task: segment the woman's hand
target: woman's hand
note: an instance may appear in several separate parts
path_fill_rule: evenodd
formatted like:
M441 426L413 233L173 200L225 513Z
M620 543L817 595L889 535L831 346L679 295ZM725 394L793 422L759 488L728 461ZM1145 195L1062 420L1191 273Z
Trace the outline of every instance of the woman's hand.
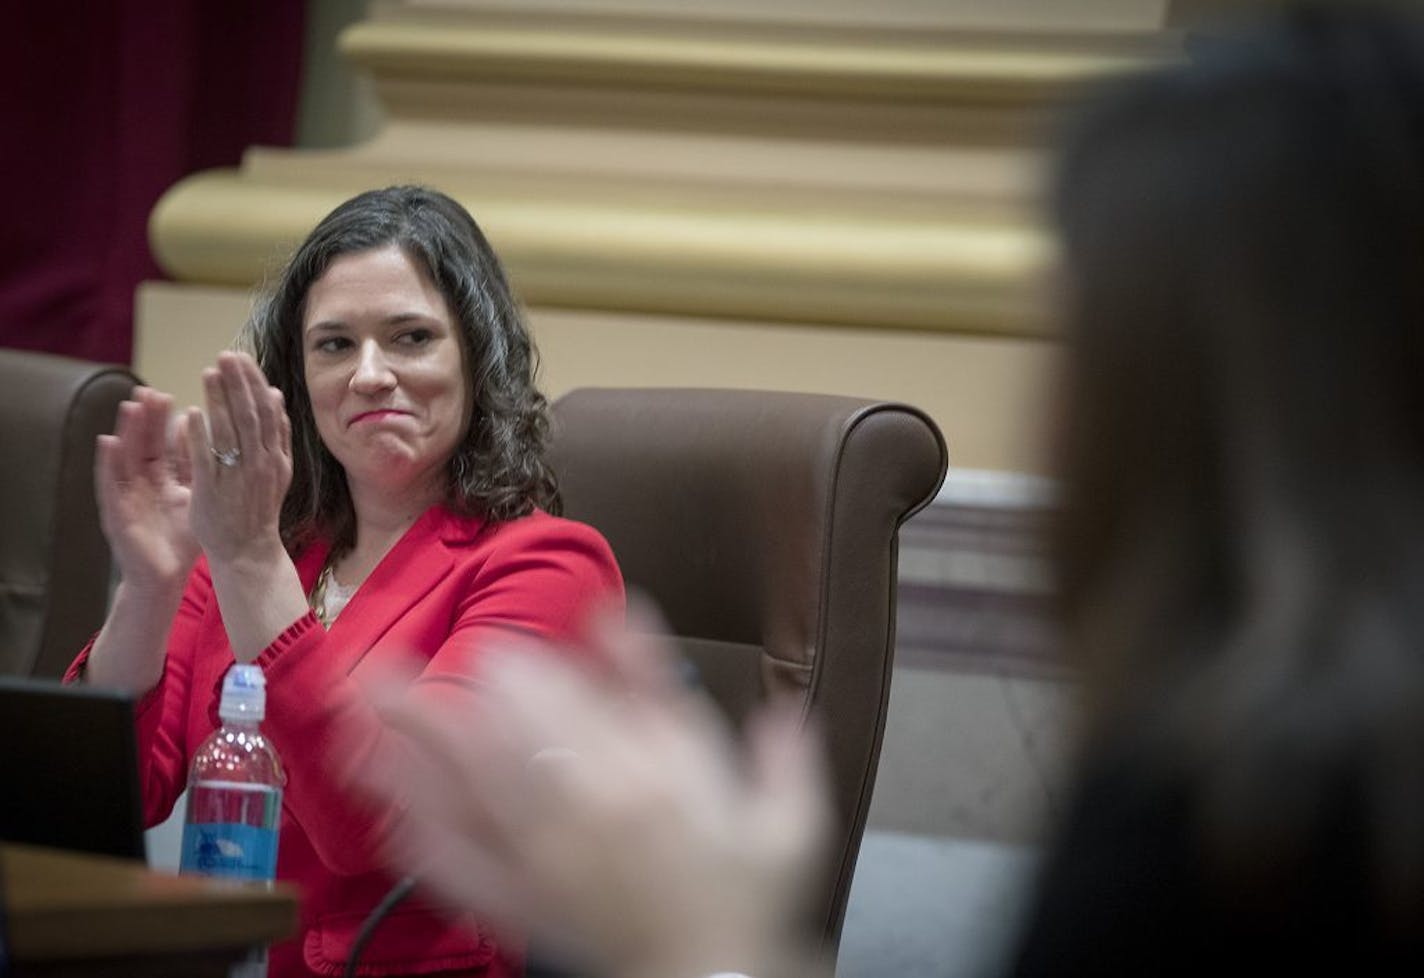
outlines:
M104 624L91 649L85 673L89 681L139 694L152 688L162 675L166 643L188 574L200 550L190 527L191 474L185 430L179 425L170 441L167 428L172 404L171 397L145 387L137 387L131 399L119 405L115 434L100 436L96 444L95 487L101 525L122 578Z
M247 556L266 561L280 555L279 512L292 477L291 430L281 393L269 385L255 361L248 354L225 352L218 357L217 365L202 372L208 424L195 408L185 418L192 476L191 528L211 563L238 561Z
M598 677L573 663L574 655L535 646L488 652L478 661L476 688L443 696L387 694L377 705L389 726L405 736L407 750L351 773L369 789L408 805L408 817L394 838L393 864L494 924L531 935L545 946L574 951L608 974L670 978L739 970L754 974L807 974L804 959L791 966L794 914L829 821L818 746L800 730L797 710L769 710L753 720L745 758L710 702L684 689L667 652L650 636L626 631L619 621L599 630L598 646L615 673Z
M119 405L115 434L99 436L96 447L95 486L101 525L125 584L132 589L180 590L198 554L199 546L189 526L191 470L184 431L178 429L171 444L168 437L168 421L172 405L172 397L146 387L137 387L130 399Z
M280 540L280 510L293 474L290 424L280 392L269 386L255 361L247 354L224 352L215 366L202 372L208 421L194 408L185 418L192 473L191 524L207 558L214 590L234 655L239 662L252 662L287 627L309 611L295 567Z

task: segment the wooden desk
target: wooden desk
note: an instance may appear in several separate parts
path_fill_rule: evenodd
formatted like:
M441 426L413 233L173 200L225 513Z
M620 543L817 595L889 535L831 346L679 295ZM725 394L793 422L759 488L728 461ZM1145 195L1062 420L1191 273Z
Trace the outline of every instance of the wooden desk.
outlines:
M269 943L293 932L297 918L296 890L282 884L269 891L223 881L158 874L136 862L5 843L0 852L14 978L67 978L71 976L209 976L225 978L228 967L254 945Z

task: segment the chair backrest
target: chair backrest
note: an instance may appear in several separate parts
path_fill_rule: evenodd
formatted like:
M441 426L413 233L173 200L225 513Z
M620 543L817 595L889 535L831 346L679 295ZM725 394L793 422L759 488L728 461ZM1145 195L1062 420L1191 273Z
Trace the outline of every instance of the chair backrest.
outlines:
M111 576L110 552L99 525L94 495L93 464L96 435L112 431L118 406L131 392L137 381L127 369L37 353L0 349L0 532L0 674L57 678L104 619Z
M595 526L609 539L629 585L656 599L682 652L694 662L709 693L739 722L752 704L773 693L799 694L827 737L838 826L824 887L816 895L812 922L832 952L837 944L878 763L889 693L895 636L897 530L901 523L931 500L945 477L948 456L942 435L926 414L904 405L830 396L756 391L684 389L581 389L556 402L552 455L567 515Z

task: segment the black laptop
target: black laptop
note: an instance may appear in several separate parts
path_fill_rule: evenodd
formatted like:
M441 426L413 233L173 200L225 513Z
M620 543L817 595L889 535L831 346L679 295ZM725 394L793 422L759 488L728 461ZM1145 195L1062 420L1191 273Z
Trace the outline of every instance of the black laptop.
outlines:
M43 680L0 678L0 839L142 860L145 852L132 697L116 692Z

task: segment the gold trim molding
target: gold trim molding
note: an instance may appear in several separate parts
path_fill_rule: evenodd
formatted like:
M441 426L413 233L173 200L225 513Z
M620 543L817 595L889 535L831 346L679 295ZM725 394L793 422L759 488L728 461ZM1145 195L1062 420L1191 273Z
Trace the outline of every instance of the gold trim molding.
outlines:
M643 207L637 210L599 203L493 197L446 180L441 185L477 216L508 267L522 299L530 305L855 326L873 325L995 333L1036 333L1033 298L1023 283L1045 257L1044 239L1030 228L825 215ZM152 241L163 268L180 281L251 287L275 272L289 249L326 213L359 187L277 187L251 182L235 169L198 174L173 187L152 215Z
M703 92L747 92L897 100L1023 102L1058 100L1073 87L1108 73L1141 68L1147 61L1142 51L1055 49L1046 42L986 46L885 32L773 36L713 31L710 27L666 24L614 33L605 26L492 23L473 31L453 30L443 23L374 21L355 25L341 37L341 51L356 64L384 77L546 81L638 87L665 86Z
M260 282L323 214L358 190L399 182L425 182L450 192L474 213L510 268L516 289L530 306L727 319L1033 336L1043 334L1036 283L1049 250L1033 209L1044 110L1092 79L1162 59L1171 46L1163 36L1082 38L994 37L744 24L708 24L549 14L494 17L387 4L343 35L343 53L370 72L387 119L368 143L338 151L251 150L240 168L196 174L171 188L151 215L150 237L160 265L180 282L248 287Z

